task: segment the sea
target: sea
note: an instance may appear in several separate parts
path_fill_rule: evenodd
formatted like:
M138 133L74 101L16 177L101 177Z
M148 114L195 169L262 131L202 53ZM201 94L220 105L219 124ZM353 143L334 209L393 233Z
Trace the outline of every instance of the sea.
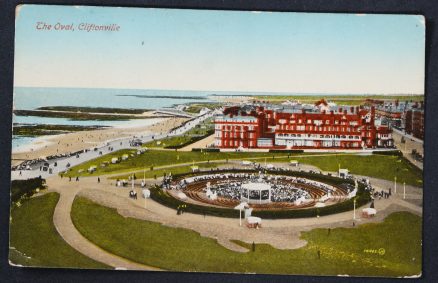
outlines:
M112 89L90 88L54 88L32 87L14 87L13 105L14 109L21 110L32 110L46 106L65 106L88 107L122 108L127 109L133 108L148 109L160 109L188 103L199 102L213 102L213 95L229 96L272 95L297 95L297 93L241 92L207 91L165 90L131 89ZM139 122L134 120L122 121L75 121L64 118L55 118L28 116L19 116L13 115L13 123L28 124L80 125L85 126L95 125L100 126L126 127ZM28 144L35 140L29 137L14 136L12 140L12 146L13 150Z
M171 107L177 105L198 102L209 102L213 101L208 97L214 92L202 91L185 91L163 90L115 89L81 88L56 88L14 87L13 108L19 110L32 110L46 106L64 106L118 108L129 109L133 108L138 109L159 109ZM123 121L118 120L112 121L103 121L87 120L76 121L65 118L57 118L30 116L19 116L13 115L13 123L24 124L41 124L64 125L97 126L128 127L138 125L139 119ZM36 139L32 137L14 136L12 140L12 149L16 150L33 142ZM146 119L142 123L146 125L153 121Z

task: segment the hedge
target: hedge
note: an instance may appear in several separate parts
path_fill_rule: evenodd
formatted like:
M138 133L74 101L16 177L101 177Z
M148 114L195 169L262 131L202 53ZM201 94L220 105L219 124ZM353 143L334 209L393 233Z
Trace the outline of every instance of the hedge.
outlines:
M36 189L45 189L45 179L40 178L38 177L39 178L35 178L24 180L13 180L11 183L11 201L14 203L18 201L23 198L28 198L32 196L32 195L36 193Z
M388 151L372 151L372 154L380 155L397 156L401 156L399 157L403 156L402 152L399 150L392 150Z
M354 200L350 199L339 203L324 207L316 208L280 210L262 210L254 211L251 215L267 219L303 218L328 215L353 210ZM175 209L181 205L186 205L184 211L197 214L231 218L238 218L239 214L236 210L228 208L221 208L209 206L198 205L181 201L170 195L159 187L157 186L151 189L151 198L156 201L168 207ZM339 185L343 183L355 183L351 180L313 173L296 171L276 171L272 170L267 172L271 174L279 174L289 176L304 177L310 179L327 183L333 185ZM365 186L359 182L358 191L356 197L356 208L368 203L371 199L369 193L365 191ZM212 173L221 173L230 172L230 170L216 170L214 171L193 172L191 173L174 175L175 178L186 176L184 177L201 175ZM257 172L253 170L232 170L232 173Z
M220 149L218 148L192 148L192 151L195 152L220 152Z
M269 152L272 153L304 153L304 150L300 149L294 149L296 150L291 149L287 149L283 150L279 149L269 149Z

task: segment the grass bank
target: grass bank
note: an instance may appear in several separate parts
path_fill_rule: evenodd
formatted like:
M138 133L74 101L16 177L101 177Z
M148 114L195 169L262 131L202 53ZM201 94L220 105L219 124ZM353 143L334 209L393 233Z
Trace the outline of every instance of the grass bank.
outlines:
M409 276L421 274L421 218L410 213L402 212L391 214L383 223L362 225L356 228L333 228L329 236L326 229L317 229L302 233L302 238L309 242L305 247L294 250L280 250L266 244L256 244L254 252L240 253L229 250L218 244L215 240L203 237L191 230L167 227L157 223L122 217L113 209L101 206L84 198L76 198L72 208L72 219L78 230L93 243L110 252L133 261L174 271L231 272L244 272L319 275L332 275L347 274L357 276ZM251 245L240 242L235 242L250 249ZM321 258L317 259L319 249Z
M91 175L85 171L91 166L98 166L97 170L92 175L100 175L118 173L123 173L154 169L159 166L186 165L191 165L194 163L206 163L209 161L220 160L225 163L231 160L242 160L249 159L261 162L265 159L274 161L281 157L287 158L288 154L281 153L225 152L182 152L171 150L150 150L140 155L136 155L136 150L125 149L114 152L83 163L77 166L72 167L70 171L65 176L87 176ZM104 168L99 166L104 162L110 162L112 158L116 157L120 158L125 154L132 155L128 159L115 164L110 164ZM81 173L78 173L79 170L85 170ZM313 155L309 153L308 155Z
M159 169L140 171L138 171L126 174L119 175L109 178L112 179L127 179L134 174L135 174L137 179L142 179L143 177L147 179L156 177L160 177L164 175L164 174L168 174L171 173L172 175L179 174L183 174L187 173L192 172L192 166L176 166L172 167ZM211 168L215 168L223 164L217 163L204 163L198 165L198 168L201 169Z
M298 153L289 155L284 153L236 152L181 152L165 150L151 150L141 155L137 155L119 163L110 165L102 168L98 166L105 161L111 161L111 157L120 157L124 154L128 154L135 153L135 150L121 150L84 163L74 167L67 174L67 176L90 176L86 171L90 166L95 165L99 167L94 174L95 175L141 171L145 168L147 170L158 166L179 165L218 160L226 161L235 160L250 160L262 163L266 163L285 162L292 160L297 160L301 163L315 166L325 171L337 171L339 167L349 169L351 173L362 175L393 181L396 175L399 183L406 182L406 184L417 186L422 186L422 171L407 161L403 158L396 156L374 155L341 154L327 153L322 154L318 153ZM82 174L77 172L82 169Z
M41 196L32 198L26 201L19 207L14 207L11 211L10 234L10 242L9 259L12 263L25 266L46 267L77 268L109 268L111 267L95 261L81 254L67 244L58 233L53 223L53 215L55 207L59 199L59 194L55 193L49 193Z

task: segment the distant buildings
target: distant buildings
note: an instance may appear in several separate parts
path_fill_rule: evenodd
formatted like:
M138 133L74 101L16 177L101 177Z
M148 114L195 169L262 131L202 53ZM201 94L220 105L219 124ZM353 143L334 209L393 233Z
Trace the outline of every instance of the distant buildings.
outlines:
M383 121L381 123L388 125L390 128L393 127L403 131L408 134L420 139L424 140L424 105L422 101L420 102L399 102L398 100L392 101L374 100L368 99L365 104L368 106L374 106L376 109L376 116Z
M405 132L419 139L423 140L424 138L424 110L422 109L412 109L407 111L406 110L405 119Z
M375 106L367 108L361 107L337 107L322 100L313 105L304 105L296 103L277 105L258 102L249 105L224 108L223 114L216 117L215 122L215 146L221 148L256 148L299 149L356 149L382 147L393 147L393 141L391 131L388 127L375 122Z

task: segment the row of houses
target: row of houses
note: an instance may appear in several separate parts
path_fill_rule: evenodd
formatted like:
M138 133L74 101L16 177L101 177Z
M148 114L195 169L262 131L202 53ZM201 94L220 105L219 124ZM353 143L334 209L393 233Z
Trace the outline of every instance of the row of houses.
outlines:
M221 148L251 148L304 149L358 149L382 147L393 147L394 145L390 128L375 120L376 115L374 106L368 107L339 107L328 103L323 99L312 105L305 105L297 103L291 103L284 105L276 105L263 102L256 102L242 106L232 106L224 108L223 113L215 117L215 146Z
M367 99L365 103L368 107L374 106L376 109L376 116L381 119L383 123L388 125L391 129L393 127L403 131L408 134L422 140L424 139L424 105L423 101L407 101L401 102L397 100L393 101L388 101Z

